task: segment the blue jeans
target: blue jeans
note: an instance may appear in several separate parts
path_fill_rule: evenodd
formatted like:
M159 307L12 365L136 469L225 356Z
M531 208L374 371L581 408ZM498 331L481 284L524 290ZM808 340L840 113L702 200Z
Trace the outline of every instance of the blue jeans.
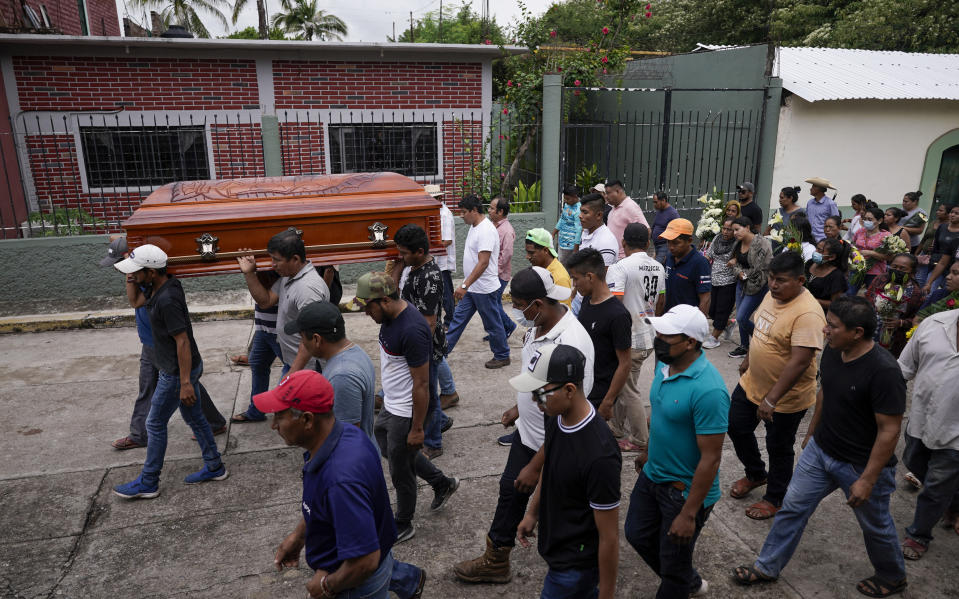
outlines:
M740 334L740 345L745 348L749 348L750 338L754 329L754 323L749 319L761 303L767 292L767 287L764 286L761 291L753 295L748 295L743 292L743 285L740 281L738 291L738 304L736 318Z
M661 582L656 595L657 599L675 598L684 599L701 587L702 579L691 563L696 541L713 507L700 507L695 519L695 531L691 542L686 545L675 544L668 536L668 531L685 504L683 492L668 484L658 484L649 480L644 472L640 472L631 494L624 530L626 539L641 557L660 578Z
M498 292L486 294L467 292L463 298L456 306L452 323L447 334L448 354L452 351L469 322L477 311L479 313L484 327L489 339L489 344L495 359L504 360L510 358L510 352L506 340L506 335L496 302ZM503 306L500 300L499 309Z
M598 567L584 570L558 570L549 568L545 577L540 599L595 599L598 595L599 571Z
M820 449L813 438L802 453L791 480L782 506L775 518L755 565L765 576L778 577L794 553L808 520L822 500L840 487L848 498L850 486L860 477L863 469L852 464L834 459ZM853 511L859 523L869 558L879 578L890 583L900 581L906 577L905 565L895 525L889 510L890 496L895 489L895 466L888 466L883 469L867 502Z
M668 245L665 243L655 246L655 258L659 263L664 264L668 256Z
M373 574L356 587L336 594L337 599L388 599L390 591L395 592L400 599L407 599L415 593L420 578L421 570L416 566L395 560L390 550Z
M504 310L502 300L503 293L509 282L508 280L499 279L501 284L495 300L496 306L503 324L504 331L507 338L514 332L517 325L513 322Z
M442 270L441 273L444 286L442 305L444 313L442 319L442 323L448 327L451 323L454 310L454 296L453 298L454 288L452 278L452 271L448 270Z
M954 513L959 512L959 451L947 448L935 450L928 449L920 439L905 434L905 449L903 453L903 462L924 484L917 498L915 514L912 524L906 528L906 535L926 547L933 539L932 530L947 509Z
M438 390L438 373L439 365L434 363L431 359L429 367L429 378L430 402L424 427L424 445L433 449L442 449L442 428L448 418L442 410Z
M251 399L245 415L252 420L263 420L266 416L255 407L252 400L252 396L268 391L272 364L277 357L282 361L282 353L275 333L271 333L261 330L256 330L254 335L248 357L251 373Z
M441 395L450 395L457 392L449 364L447 359L445 357L437 366L439 387Z
M142 481L149 486L158 485L167 445L167 424L178 408L184 421L190 426L201 449L204 462L208 470L213 471L219 470L222 464L210 425L204 416L199 399L192 405L188 407L180 401L180 380L178 375L160 371L156 388L151 403L151 408L146 421L148 436L147 456L141 473ZM198 399L200 395L198 382L203 370L202 361L190 372L190 379Z

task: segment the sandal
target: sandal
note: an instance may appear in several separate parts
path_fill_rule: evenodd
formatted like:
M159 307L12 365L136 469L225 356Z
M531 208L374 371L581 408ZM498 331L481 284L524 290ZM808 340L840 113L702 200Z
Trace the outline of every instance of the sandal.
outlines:
M248 355L230 355L230 360L234 365L241 366L249 366Z
M745 510L745 514L750 518L756 520L763 520L771 518L778 512L780 508L765 500L762 500L750 506Z
M737 566L733 571L733 580L737 583L744 586L749 586L761 583L775 582L777 579L764 574L754 567L749 565Z
M754 482L745 477L736 481L733 485L730 491L730 496L736 499L742 498L749 494L754 489L764 485L767 483L766 479Z
M908 483L915 489L921 489L923 485L922 483L916 475L910 471L905 473L904 480Z
M928 549L928 547L912 539L907 537L902 544L903 557L906 559L915 561L921 559L924 554Z
M245 423L262 422L266 420L265 418L261 419L253 419L249 417L246 413L241 413L231 417L231 422L241 424Z
M128 436L121 438L116 440L111 444L114 449L121 450L129 450L129 449L145 447L145 444L141 444L133 440Z
M906 578L894 583L887 582L876 576L872 576L859 582L856 587L859 592L870 597L886 597L903 592L907 586Z

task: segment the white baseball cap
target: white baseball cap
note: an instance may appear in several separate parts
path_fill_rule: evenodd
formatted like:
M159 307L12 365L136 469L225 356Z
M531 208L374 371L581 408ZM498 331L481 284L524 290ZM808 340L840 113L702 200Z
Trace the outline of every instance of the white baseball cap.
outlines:
M686 304L680 304L672 308L661 317L651 317L645 318L645 322L653 327L656 332L666 335L682 334L702 342L710 332L709 325L706 317L698 307Z
M597 183L591 188L601 193L605 193L606 189L606 188L605 184L601 183Z
M168 258L166 253L157 246L150 244L146 244L136 248L130 252L127 258L115 264L114 267L122 273L129 274L146 268L155 269L166 267Z

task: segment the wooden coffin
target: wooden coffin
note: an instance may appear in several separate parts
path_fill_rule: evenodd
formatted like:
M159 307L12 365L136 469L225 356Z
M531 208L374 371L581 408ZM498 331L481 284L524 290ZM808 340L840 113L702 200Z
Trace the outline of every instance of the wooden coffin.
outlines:
M423 186L404 176L395 173L383 172L180 182L168 184L151 193L124 224L130 249L149 242L163 249L169 255L168 270L182 277L240 272L236 260L241 248L254 248L259 268L270 268L271 261L265 247L272 236L292 227L301 232L309 258L317 265L380 261L399 257L392 237L399 228L410 222L426 230L433 253L442 251L439 202L425 193Z

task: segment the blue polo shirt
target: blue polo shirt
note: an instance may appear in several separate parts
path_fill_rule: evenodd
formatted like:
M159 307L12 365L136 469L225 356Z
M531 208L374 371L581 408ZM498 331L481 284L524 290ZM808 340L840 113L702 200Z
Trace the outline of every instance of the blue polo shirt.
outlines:
M665 265L667 279L666 288L665 309L668 310L674 306L681 304L687 304L699 307L700 302L698 293L710 292L711 288L711 266L706 258L695 248L691 248L688 254L677 263L671 252L667 257Z
M666 245L667 241L659 236L664 232L667 227L669 222L680 217L679 213L674 207L670 205L665 210L657 211L655 217L652 228L651 234L655 247Z
M694 474L701 458L696 436L723 433L727 431L730 400L722 376L701 351L700 356L683 372L669 377L669 366L657 361L650 393L651 416L648 460L643 469L648 479L655 483L683 482L686 486L684 497L688 496ZM704 502L707 507L715 503L720 497L719 476L718 472Z
M380 549L380 563L387 556L396 538L396 528L378 452L372 442L359 428L336 421L329 436L312 458L307 451L304 455L302 511L306 527L305 547L307 564L315 570L336 571L345 560L364 556Z
M135 320L140 341L144 345L152 348L154 345L149 313L145 305L135 309ZM147 292L146 288L140 286L141 292Z

